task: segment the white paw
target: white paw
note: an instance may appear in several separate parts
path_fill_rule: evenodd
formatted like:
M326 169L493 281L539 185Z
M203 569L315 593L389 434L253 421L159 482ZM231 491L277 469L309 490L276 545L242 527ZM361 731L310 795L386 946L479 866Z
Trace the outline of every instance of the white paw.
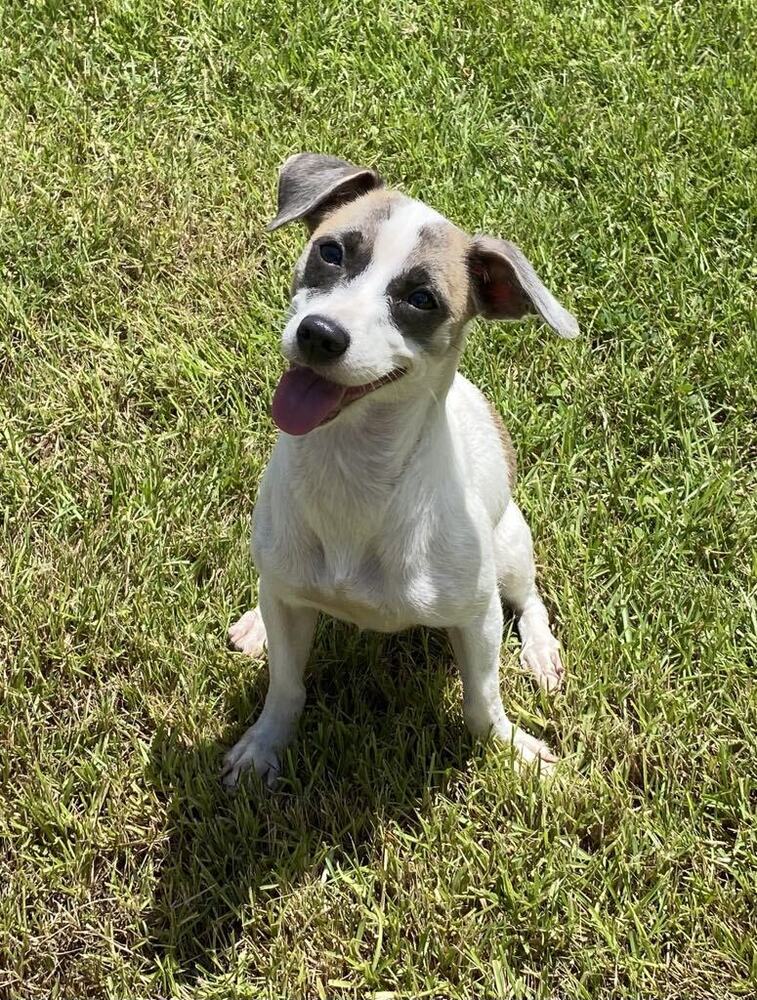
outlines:
M256 731L256 726L251 726L242 737L225 755L221 775L222 782L229 791L236 788L243 773L251 768L260 776L266 778L269 788L275 784L281 771L280 749L272 743L262 738Z
M234 647L244 653L254 658L262 657L266 642L266 631L259 608L255 608L242 615L239 620L230 627L228 632L229 640Z
M544 742L522 730L515 728L508 740L518 755L520 765L538 765L540 771L544 773L552 771L559 759Z
M549 635L548 639L537 641L531 640L524 645L521 651L520 659L522 666L530 671L541 687L549 693L560 688L563 682L565 671L561 661L559 646L556 640Z

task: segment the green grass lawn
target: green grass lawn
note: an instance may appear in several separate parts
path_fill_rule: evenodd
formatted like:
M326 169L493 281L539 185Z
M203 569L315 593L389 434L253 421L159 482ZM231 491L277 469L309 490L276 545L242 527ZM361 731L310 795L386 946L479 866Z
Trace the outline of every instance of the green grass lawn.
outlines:
M567 998L730 998L756 995L757 833L754 573L757 345L754 321L755 102L754 7L744 2L388 2L4 0L0 15L0 998L23 998ZM247 554L248 516L274 435L268 404L280 370L278 336L301 231L266 234L280 161L305 148L365 163L464 226L515 239L582 325L581 340L562 343L537 324L477 326L462 366L495 402L513 432L522 471L516 495L534 530L544 590L566 653L570 681L559 697L544 698L517 666L518 641L509 624L501 664L507 711L564 757L556 782L514 775L502 750L472 744L463 728L458 678L444 637L420 632L382 638L323 621L309 674L309 704L279 792L251 780L232 798L218 786L221 757L263 702L266 668L226 650L226 626L253 602L256 582Z

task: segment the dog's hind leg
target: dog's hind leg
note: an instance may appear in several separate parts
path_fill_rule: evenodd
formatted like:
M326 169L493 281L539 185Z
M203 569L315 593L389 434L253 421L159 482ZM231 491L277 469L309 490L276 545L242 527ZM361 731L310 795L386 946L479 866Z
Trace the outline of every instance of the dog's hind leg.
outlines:
M521 662L533 675L542 687L549 691L559 688L563 681L564 671L560 656L559 645L552 632L547 611L536 587L536 574L531 533L523 515L512 499L508 504L495 532L495 552L499 585L502 598L514 611L522 644Z
M228 635L229 641L234 648L254 658L262 657L266 643L266 631L261 612L259 606L246 612L229 628Z

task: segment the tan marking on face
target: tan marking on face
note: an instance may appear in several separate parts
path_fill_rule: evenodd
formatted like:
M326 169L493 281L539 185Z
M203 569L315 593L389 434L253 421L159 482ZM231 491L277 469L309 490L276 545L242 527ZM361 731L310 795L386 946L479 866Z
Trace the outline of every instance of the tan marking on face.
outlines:
M352 229L364 231L368 235L367 230L376 230L384 218L388 217L393 207L406 198L401 193L383 188L378 188L354 200L342 205L326 215L312 235L313 240L328 233Z
M412 255L414 262L426 267L439 283L444 293L453 323L463 324L471 317L470 283L467 264L467 256L471 241L469 236L448 220L444 220L437 223L424 226Z
M474 315L467 259L472 240L467 234L442 216L438 222L428 223L420 229L417 241L404 265L425 265L440 283L450 309L451 317L456 324L463 324ZM325 217L313 235L313 240L328 233L353 229L361 231L371 245L381 224L403 203L414 204L407 196L394 190L379 188L341 206Z
M492 403L489 403L489 407L500 438L507 468L509 487L512 492L516 486L517 465L516 454L511 437L500 415Z

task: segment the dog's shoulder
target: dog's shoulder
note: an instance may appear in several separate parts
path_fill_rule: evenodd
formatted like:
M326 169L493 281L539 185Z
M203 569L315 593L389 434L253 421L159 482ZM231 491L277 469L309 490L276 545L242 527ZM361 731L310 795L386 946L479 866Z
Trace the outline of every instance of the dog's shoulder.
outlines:
M452 425L461 438L466 452L478 456L484 461L494 459L496 465L504 461L509 489L514 490L517 471L516 452L510 435L501 416L496 408L472 382L459 373L455 377L449 396L449 410Z

